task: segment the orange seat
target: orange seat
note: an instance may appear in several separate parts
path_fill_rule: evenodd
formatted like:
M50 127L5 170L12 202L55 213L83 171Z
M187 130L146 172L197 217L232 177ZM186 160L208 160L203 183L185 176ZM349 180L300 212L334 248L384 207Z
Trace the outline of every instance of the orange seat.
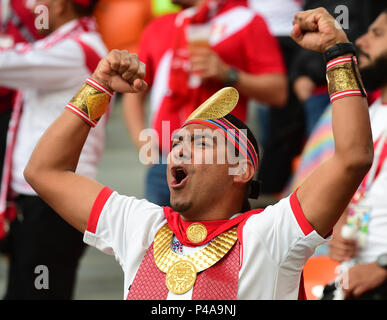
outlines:
M329 283L333 281L337 276L335 270L339 263L331 259L327 256L312 256L307 262L304 268L303 274L304 278L304 283L306 294L308 300L317 300L318 298L313 293L313 288L320 286L324 286Z
M100 0L96 8L94 13L100 32L105 43L109 50L116 49L127 50L130 52L137 52L138 41L139 41L142 31L152 18L151 9L151 0Z

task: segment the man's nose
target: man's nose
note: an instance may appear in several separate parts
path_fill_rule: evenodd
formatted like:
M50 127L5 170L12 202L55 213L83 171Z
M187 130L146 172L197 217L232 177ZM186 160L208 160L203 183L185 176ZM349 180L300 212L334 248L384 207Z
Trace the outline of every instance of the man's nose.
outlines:
M363 49L365 45L366 41L366 34L364 34L358 38L355 42L356 46L360 48L361 49Z
M188 146L184 143L180 143L179 145L175 147L173 151L174 151L173 154L174 159L178 160L183 159L187 159L189 154L188 150Z

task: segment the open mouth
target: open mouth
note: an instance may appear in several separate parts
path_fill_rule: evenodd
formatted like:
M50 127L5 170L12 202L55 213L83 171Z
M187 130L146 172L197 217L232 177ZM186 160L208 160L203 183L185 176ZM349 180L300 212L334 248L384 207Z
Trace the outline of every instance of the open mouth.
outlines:
M187 171L182 167L178 166L176 167L172 167L171 170L172 177L174 178L171 182L171 187L176 188L182 188L187 180Z

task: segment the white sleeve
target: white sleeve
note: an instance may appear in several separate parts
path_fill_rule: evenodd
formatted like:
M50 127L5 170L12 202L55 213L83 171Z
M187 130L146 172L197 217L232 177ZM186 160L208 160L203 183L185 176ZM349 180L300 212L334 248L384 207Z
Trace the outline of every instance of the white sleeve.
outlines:
M41 45L33 45L30 49L26 50L11 49L0 51L0 85L5 87L17 89L35 88L38 89L57 89L70 87L74 85L74 81L83 81L84 79L73 78L81 76L84 78L87 73L84 61L84 54L79 44L74 40L69 38L59 42L48 49L43 49ZM84 69L84 73L79 71Z
M313 255L316 247L329 240L329 238L324 238L319 235L310 224L304 215L298 201L296 191L292 195L280 201L275 205L267 207L264 211L251 217L246 223L243 229L243 241L246 254L253 255L257 253L257 248L261 248L260 244L262 244L267 254L272 258L274 263L280 268L298 272L302 270L308 258Z
M116 260L123 266L128 257L132 257L139 253L140 255L148 249L152 242L156 233L166 221L163 211L161 207L145 200L141 200L131 197L120 195L107 187L105 187L98 196L94 204L89 217L87 228L84 234L84 243L95 247L104 253L115 256Z

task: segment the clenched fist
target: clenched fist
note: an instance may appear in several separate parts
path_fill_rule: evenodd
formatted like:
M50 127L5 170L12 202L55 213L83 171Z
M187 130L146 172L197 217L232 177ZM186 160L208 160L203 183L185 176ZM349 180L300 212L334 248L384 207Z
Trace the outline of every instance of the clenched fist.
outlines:
M290 34L293 40L299 44L303 48L323 53L325 51L338 43L344 43L349 41L345 33L333 17L323 8L316 8L318 9L309 10L297 13L294 18L293 23L293 29Z
M123 93L136 93L147 89L147 85L143 79L145 76L145 64L140 61L139 60L136 54L131 54L125 50L112 50L105 58L101 60L92 76L95 80L106 86L113 91Z

